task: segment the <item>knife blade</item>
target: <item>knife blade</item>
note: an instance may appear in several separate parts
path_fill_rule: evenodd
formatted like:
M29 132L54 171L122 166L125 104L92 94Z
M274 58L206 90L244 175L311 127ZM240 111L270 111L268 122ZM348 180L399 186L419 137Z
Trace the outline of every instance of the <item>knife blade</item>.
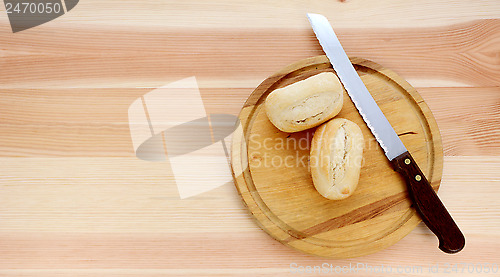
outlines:
M395 170L402 175L406 182L409 194L424 222L439 239L439 248L446 253L456 253L462 250L465 245L465 239L462 233L422 172L373 98L354 68L326 17L319 14L308 13L307 16L318 40L352 101L379 144Z

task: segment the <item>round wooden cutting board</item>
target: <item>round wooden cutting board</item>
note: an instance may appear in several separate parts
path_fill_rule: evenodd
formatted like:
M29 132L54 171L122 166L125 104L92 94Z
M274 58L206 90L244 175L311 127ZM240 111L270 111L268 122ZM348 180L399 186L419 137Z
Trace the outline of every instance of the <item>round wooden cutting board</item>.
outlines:
M319 56L300 61L288 66L262 82L249 97L239 116L240 124L233 136L232 153L232 168L236 186L245 204L261 228L281 243L310 254L333 258L347 258L370 254L394 244L414 229L421 220L411 204L404 181L391 167L383 152L346 93L342 110L337 117L346 118L358 124L362 130L365 140L363 164L357 189L349 198L337 201L324 198L314 189L308 165L310 144L315 129L294 133L283 133L271 124L266 115L263 106L266 97L271 91L321 72L333 70L326 56ZM389 121L436 191L441 181L443 159L441 139L437 125L428 107L415 89L395 73L373 62L358 57L351 60L366 86Z

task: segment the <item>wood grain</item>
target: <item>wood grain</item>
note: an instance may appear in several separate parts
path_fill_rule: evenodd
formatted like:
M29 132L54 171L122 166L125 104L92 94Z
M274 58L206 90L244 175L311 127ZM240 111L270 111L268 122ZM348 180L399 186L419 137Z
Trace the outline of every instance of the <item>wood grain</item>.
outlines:
M458 156L462 155L473 156L500 156L500 144L496 143L496 139L500 137L500 87L479 87L458 88L454 87L434 88L417 88L428 104L437 120L442 134L445 155L452 156Z
M228 2L221 0L212 1L209 3L191 0L180 3L173 0L159 2L151 0L139 1L127 1L120 5L116 5L112 2L89 0L81 3L63 19L66 24L86 25L92 28L96 26L120 26L149 28L154 27L163 27L217 29L236 27L249 29L256 28L281 28L308 29L309 25L303 17L306 12L323 13L330 18L334 18L341 28L364 27L386 28L424 26L438 26L478 19L497 18L500 8L495 0L485 0L477 2L455 2L451 3L446 0L429 1L431 0L420 1L419 5L391 0L382 0L377 3L370 3L342 1L325 1L317 0L305 2L298 1L285 5L279 2L275 3L259 0L250 2L239 0Z
M437 239L421 224L395 245L366 257L335 261L335 265L354 263L427 266L439 263L442 275L444 263L497 263L500 237L499 217L500 173L499 125L500 95L499 37L500 7L495 0L479 1L425 0L416 4L410 1L308 1L304 2L234 1L120 1L82 1L69 13L51 22L16 34L12 33L6 16L0 16L0 194L0 276L290 276L290 262L306 267L332 261L302 254L281 245L259 229L244 209L232 182L192 199L179 200L168 162L152 163L139 160L134 155L127 124L127 107L133 100L155 88L189 76L197 77L207 112L237 114L250 94L260 82L284 66L298 60L322 54L305 17L306 12L324 13L332 22L348 55L367 58L394 70L416 88L434 114L443 139L444 169L439 195L467 237L467 247L455 257L436 252ZM400 276L440 275L423 272L396 274ZM354 276L374 276L364 270Z
M179 30L171 28L146 30L138 27L100 26L91 29L84 25L46 27L46 37L34 32L12 34L6 27L0 33L0 42L9 48L2 50L2 65L10 69L0 76L3 88L57 87L158 87L172 81L192 75L203 81L228 85L227 81L250 81L253 88L262 80L286 64L323 53L311 29L236 29L207 31L196 29ZM458 86L499 86L498 62L500 20L493 19L469 22L451 26L431 28L371 29L338 29L337 33L348 55L364 57L384 65L414 81L412 85L418 87L420 81L427 85L430 81ZM50 78L45 78L48 69L52 73ZM269 49L281 49L279 55ZM32 63L35 55L37 63Z

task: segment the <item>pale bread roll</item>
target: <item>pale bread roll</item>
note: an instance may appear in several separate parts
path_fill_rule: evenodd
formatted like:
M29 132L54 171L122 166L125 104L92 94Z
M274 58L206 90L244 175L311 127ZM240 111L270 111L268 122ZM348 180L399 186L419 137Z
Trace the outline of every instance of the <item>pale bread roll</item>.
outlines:
M317 126L326 121L332 118L340 112L343 104L343 87L335 74L331 72L323 72L310 77L304 80L296 82L285 87L274 90L267 97L265 103L265 111L271 123L283 132L297 132Z
M364 142L362 133L358 125L346 119L339 118L335 118L317 128L312 140L310 156L310 169L314 185L317 191L323 196L329 199L338 200L346 198L352 194L356 188L359 180L363 152Z

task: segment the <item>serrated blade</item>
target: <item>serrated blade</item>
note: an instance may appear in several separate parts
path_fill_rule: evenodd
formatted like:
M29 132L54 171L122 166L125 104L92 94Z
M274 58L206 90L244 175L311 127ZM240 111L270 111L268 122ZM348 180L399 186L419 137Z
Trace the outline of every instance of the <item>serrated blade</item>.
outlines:
M404 145L384 115L357 73L341 45L336 35L327 19L323 15L308 13L307 16L318 40L351 99L365 122L384 151L388 159L392 160L396 157L407 151Z

